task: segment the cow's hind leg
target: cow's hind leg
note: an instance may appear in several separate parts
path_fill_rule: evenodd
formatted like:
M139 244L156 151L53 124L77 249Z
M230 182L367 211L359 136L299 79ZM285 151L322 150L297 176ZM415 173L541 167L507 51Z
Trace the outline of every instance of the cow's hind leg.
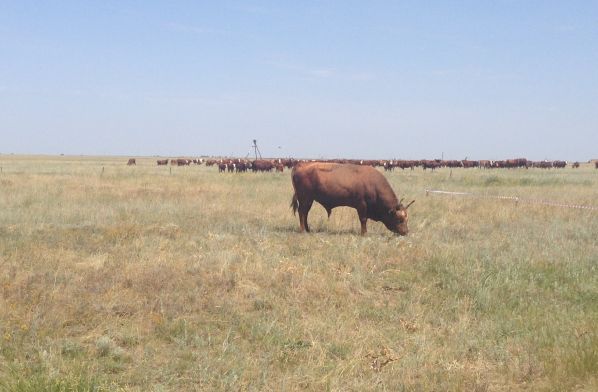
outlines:
M298 213L299 211L300 228L301 232L305 232L304 231L308 232L310 231L307 220L308 214L311 207L313 203L313 200L300 200L299 202Z
M367 232L367 204L366 206L364 202L363 204L358 207L357 210L359 218L361 225L361 235L365 235Z

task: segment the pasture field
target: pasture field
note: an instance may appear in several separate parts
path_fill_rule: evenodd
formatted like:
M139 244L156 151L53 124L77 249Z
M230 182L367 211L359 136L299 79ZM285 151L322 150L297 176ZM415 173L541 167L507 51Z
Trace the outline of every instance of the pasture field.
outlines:
M127 158L0 156L0 162L0 390L15 391L192 390L307 391L501 391L526 390L543 391L598 391L598 211L451 196L425 195L424 189L440 189L543 199L570 204L598 205L598 171L586 164L578 169L545 170L541 169L441 169L433 173L419 169L385 173L398 196L417 200L410 210L410 235L401 238L387 231L382 224L369 221L367 237L360 236L356 211L346 208L335 209L329 221L323 208L315 203L310 214L311 235L298 233L298 219L289 208L292 192L290 173L219 174L215 167L157 167L154 158L137 158L137 166L126 167Z

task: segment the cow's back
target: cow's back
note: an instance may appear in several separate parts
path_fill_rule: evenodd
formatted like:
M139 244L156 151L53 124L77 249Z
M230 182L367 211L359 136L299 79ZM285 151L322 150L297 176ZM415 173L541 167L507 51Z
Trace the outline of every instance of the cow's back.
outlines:
M296 165L292 173L293 185L298 196L307 196L327 206L347 205L351 206L357 203L374 201L382 194L390 192L389 196L393 198L394 194L383 175L373 167L348 164L315 162Z

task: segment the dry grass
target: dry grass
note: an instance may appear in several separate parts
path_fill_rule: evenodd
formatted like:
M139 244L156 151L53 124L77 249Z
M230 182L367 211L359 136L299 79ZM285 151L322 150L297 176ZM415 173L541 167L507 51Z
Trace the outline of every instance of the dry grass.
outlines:
M386 175L399 195L418 199L412 208L409 237L395 237L381 225L370 221L368 235L361 238L355 211L337 208L328 222L323 208L315 206L309 218L314 234L298 234L298 220L288 208L292 190L289 174L218 174L214 167L155 167L154 159L137 159L137 167L126 167L124 158L0 156L0 389L9 390L394 390L596 390L598 386L598 213L500 201L423 195L426 187L528 197L583 204L597 204L598 172L588 166L575 170L479 170L401 171Z

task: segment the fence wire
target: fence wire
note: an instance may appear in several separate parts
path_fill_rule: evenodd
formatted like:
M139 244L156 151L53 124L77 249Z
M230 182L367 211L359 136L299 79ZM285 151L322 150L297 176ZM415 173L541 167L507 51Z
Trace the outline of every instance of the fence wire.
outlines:
M499 195L477 194L469 192L458 192L439 190L433 190L425 189L426 195L432 194L460 196L465 196L482 199L488 199L511 200L517 203L536 204L558 207L598 211L598 206L588 205L570 204L560 203L539 199L524 198L517 196L503 196Z

